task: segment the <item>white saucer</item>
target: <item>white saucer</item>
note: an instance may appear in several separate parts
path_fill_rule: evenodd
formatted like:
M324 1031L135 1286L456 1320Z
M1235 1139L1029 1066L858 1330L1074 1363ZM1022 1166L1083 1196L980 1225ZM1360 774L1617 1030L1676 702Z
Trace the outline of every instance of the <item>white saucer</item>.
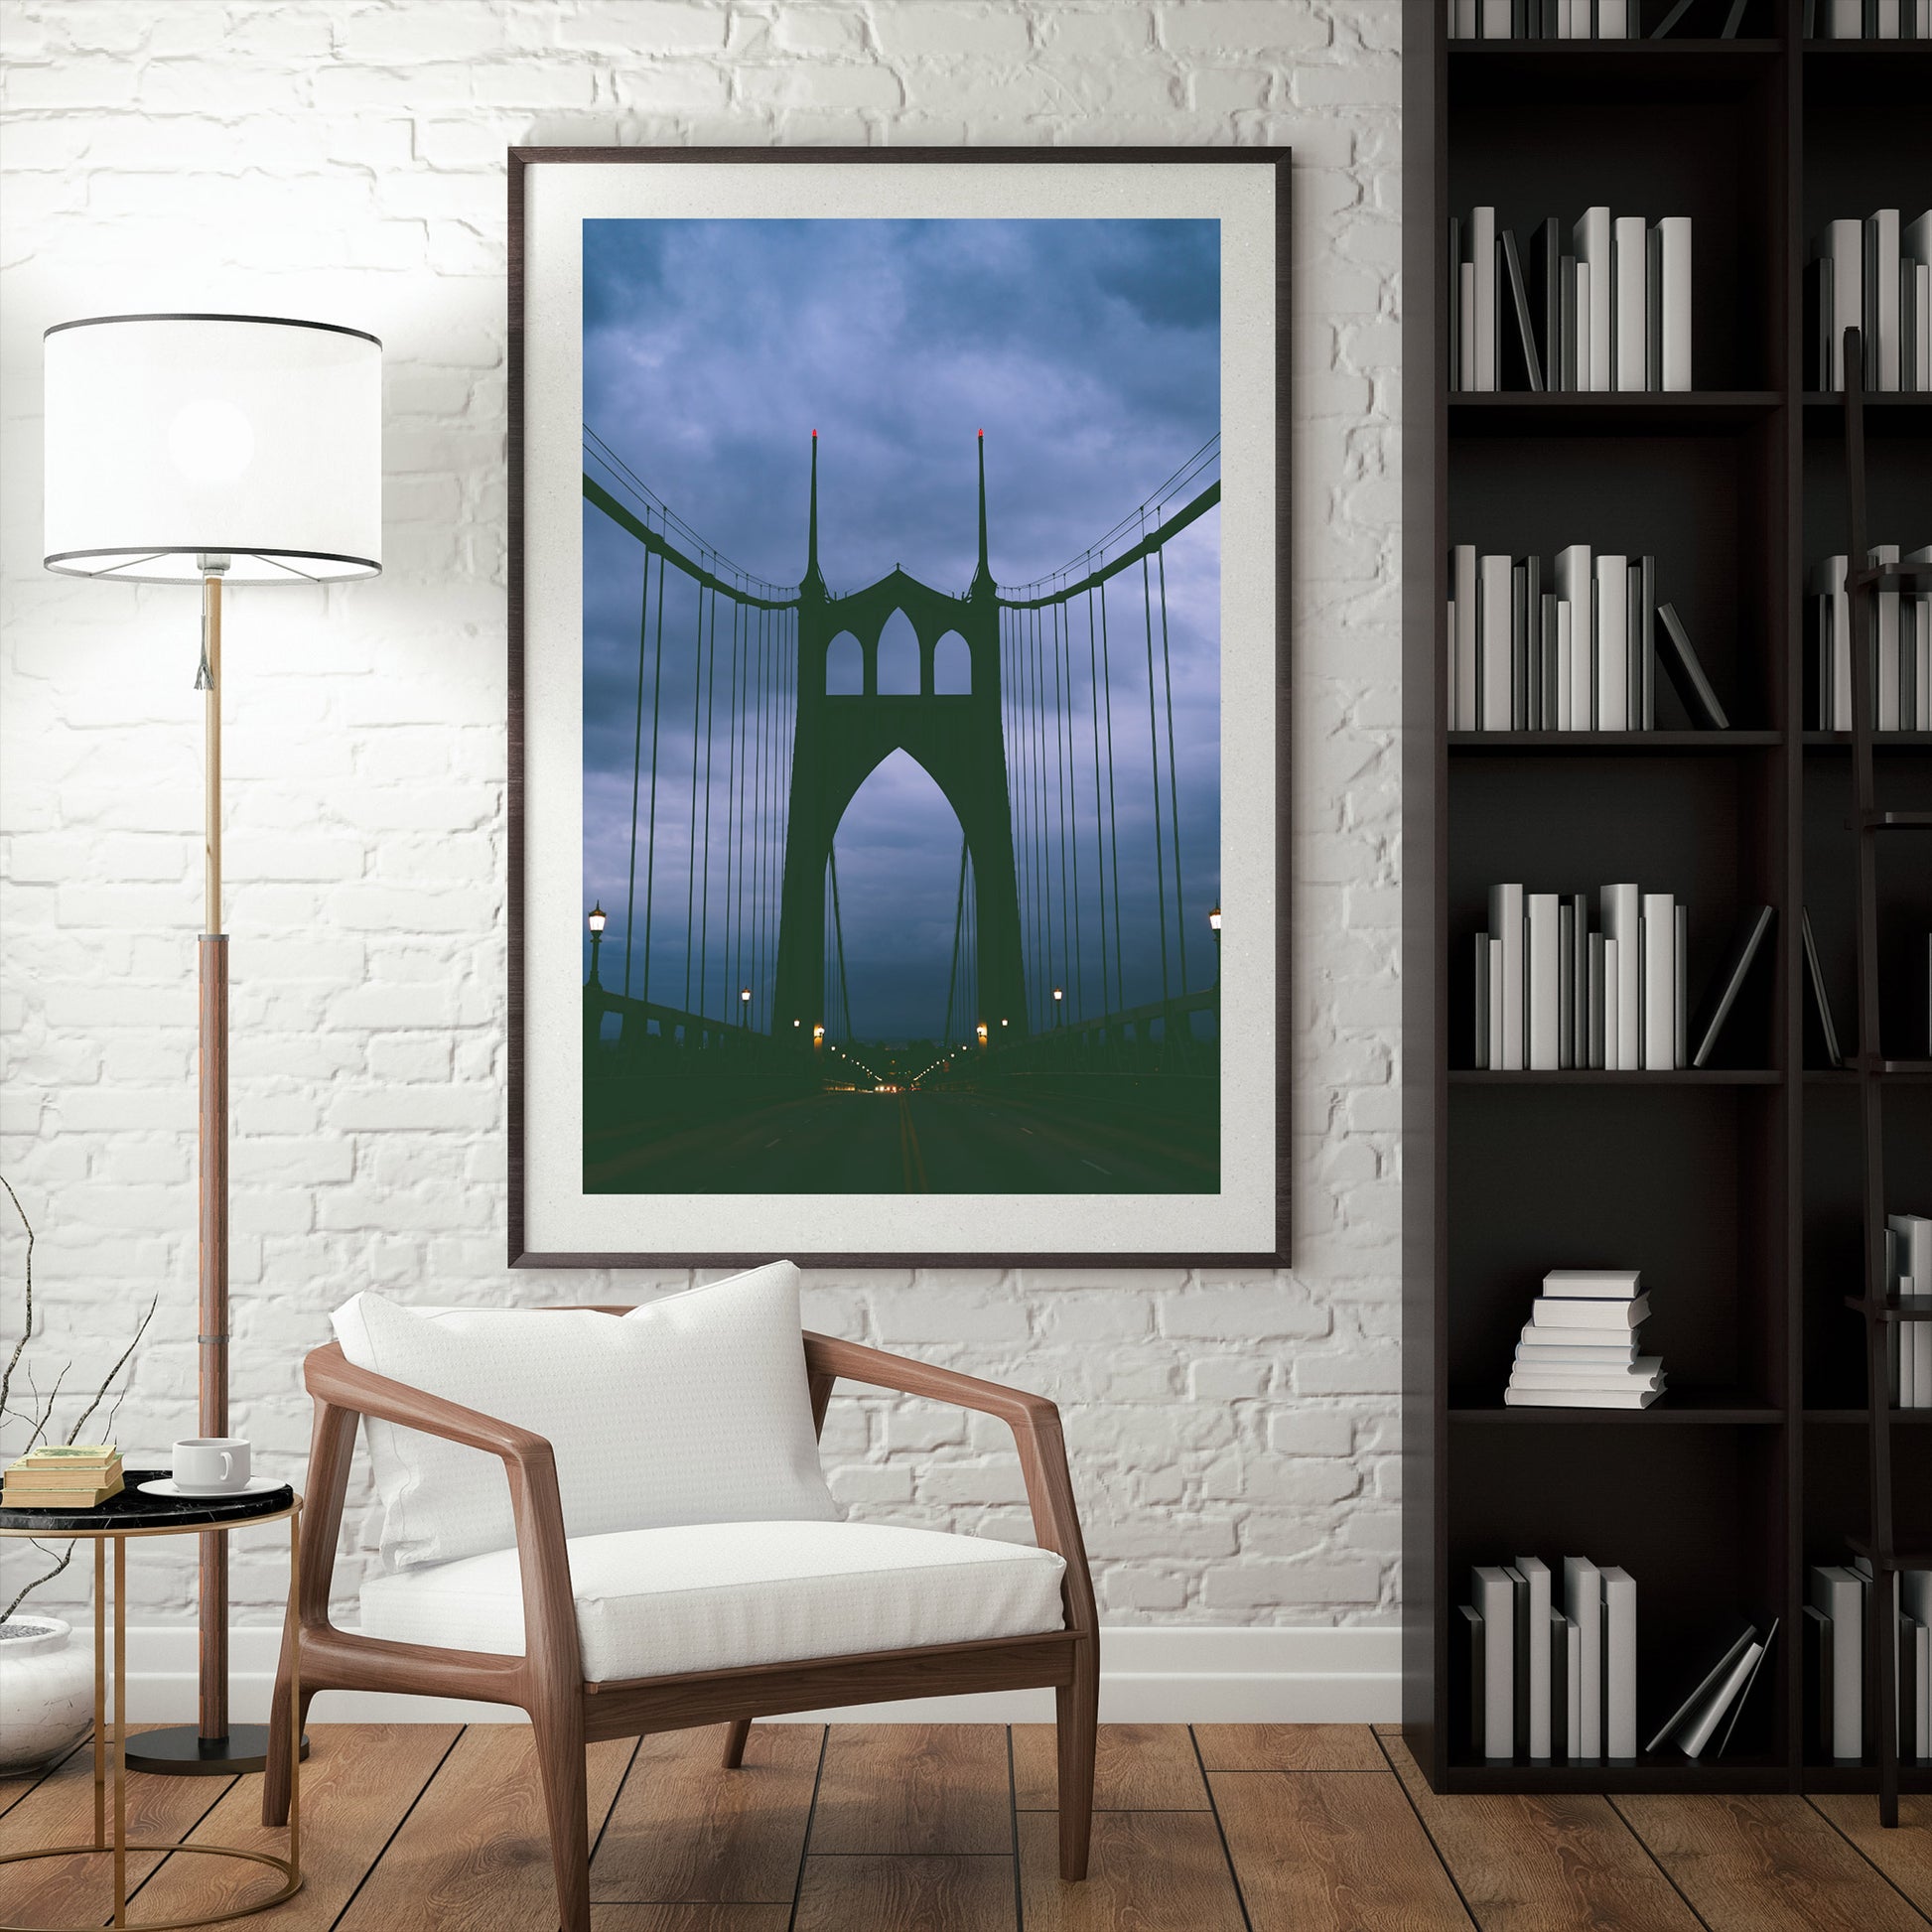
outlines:
M204 1501L265 1493L287 1486L279 1480L265 1476L253 1476L242 1487L195 1488L181 1486L171 1476L142 1482L136 1485L141 1492L178 1499Z

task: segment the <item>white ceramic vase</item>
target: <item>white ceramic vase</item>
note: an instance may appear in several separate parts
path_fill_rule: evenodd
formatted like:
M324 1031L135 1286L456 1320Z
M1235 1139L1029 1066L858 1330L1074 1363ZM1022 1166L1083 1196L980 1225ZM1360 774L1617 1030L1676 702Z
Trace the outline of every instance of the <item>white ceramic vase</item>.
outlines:
M0 1776L35 1769L76 1742L91 1725L93 1696L92 1659L86 1644L73 1641L69 1624L57 1617L21 1613L0 1627Z

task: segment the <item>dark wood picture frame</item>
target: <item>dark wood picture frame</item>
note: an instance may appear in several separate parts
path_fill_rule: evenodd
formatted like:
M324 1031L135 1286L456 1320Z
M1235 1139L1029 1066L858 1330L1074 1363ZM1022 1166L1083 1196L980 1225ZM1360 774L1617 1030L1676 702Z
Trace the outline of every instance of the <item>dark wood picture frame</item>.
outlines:
M662 1268L750 1266L784 1257L809 1268L946 1266L975 1268L1288 1267L1291 1229L1291 849L1289 811L1291 689L1290 630L1291 613L1291 150L1259 146L1238 148L686 148L513 147L507 154L509 425L508 430L508 1265L513 1268ZM529 1015L524 956L526 921L526 612L525 424L527 170L536 166L628 164L664 167L686 162L733 165L804 163L889 166L969 163L988 167L1098 164L1267 167L1273 170L1274 310L1273 543L1275 903L1273 1015L1274 1235L1272 1248L1229 1252L793 1252L786 1255L727 1249L679 1252L539 1251L528 1245L525 1143L528 1099L525 1035ZM720 1194L722 1222L733 1197Z

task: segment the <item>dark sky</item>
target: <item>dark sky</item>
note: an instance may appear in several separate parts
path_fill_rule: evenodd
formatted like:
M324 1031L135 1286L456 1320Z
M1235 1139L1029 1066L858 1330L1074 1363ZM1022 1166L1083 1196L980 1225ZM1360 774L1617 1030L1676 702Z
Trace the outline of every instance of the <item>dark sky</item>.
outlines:
M585 222L585 422L684 523L738 567L787 588L804 572L810 431L819 431L820 564L833 595L864 587L897 565L937 589L964 592L976 555L974 431L985 429L992 573L1006 588L1063 566L1155 491L1219 430L1219 225L1210 221L683 221L628 219ZM665 594L654 841L650 835L654 660L645 660L634 888L629 863L643 555L634 539L585 507L585 895L612 914L601 967L606 986L623 984L625 905L634 901L629 990L640 994L648 897L652 1000L722 1015L749 983L759 1017L769 994L771 935L756 911L778 872L783 770L756 753L781 651L773 634L735 630L728 601L700 653L696 593L673 571ZM1124 987L1101 992L1099 881L1085 861L1072 929L1029 960L1036 1021L1055 982L1087 1013L1159 995L1162 894L1173 986L1184 920L1190 987L1212 977L1206 909L1218 897L1218 515L1210 512L1166 548L1169 677L1163 677L1159 576L1145 610L1138 565L1108 584L1115 795L1105 846L1118 846ZM835 842L854 1034L874 1039L936 1036L945 1009L959 864L958 821L924 770L898 753L860 789ZM1083 854L1096 844L1085 605L1077 605L1064 646L1072 722L1059 759L1084 774L1069 795ZM1165 697L1172 682L1184 905L1175 907ZM1148 684L1151 624L1164 843L1157 880ZM772 806L742 823L729 779L750 772ZM1062 904L1076 898L1050 835L1043 866ZM1051 707L1043 731L1050 783L1059 789ZM1013 734L1035 723L1016 697L1008 708Z

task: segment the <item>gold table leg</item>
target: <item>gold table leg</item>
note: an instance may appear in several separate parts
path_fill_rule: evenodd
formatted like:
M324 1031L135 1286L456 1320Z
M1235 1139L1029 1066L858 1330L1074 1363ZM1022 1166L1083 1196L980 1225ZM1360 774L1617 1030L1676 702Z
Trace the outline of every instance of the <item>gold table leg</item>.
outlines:
M93 1731L91 1745L95 1849L105 1849L105 1774L106 1752L105 1724L105 1677L106 1556L104 1539L94 1538L93 1663L94 1678Z
M113 1537L114 1717L114 1926L123 1927L127 1924L125 1784L126 1774L125 1656L125 1537Z

